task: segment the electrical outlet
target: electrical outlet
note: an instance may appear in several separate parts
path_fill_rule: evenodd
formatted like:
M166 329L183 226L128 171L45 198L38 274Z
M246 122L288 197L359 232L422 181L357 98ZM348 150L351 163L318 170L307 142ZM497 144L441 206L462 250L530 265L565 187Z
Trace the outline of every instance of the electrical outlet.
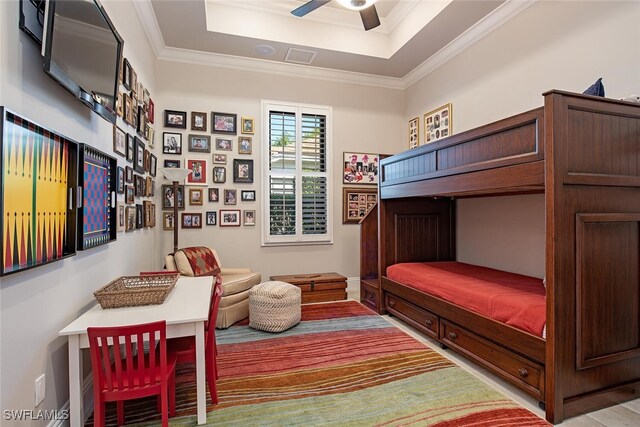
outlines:
M45 374L40 375L35 381L35 406L37 406L44 400L46 387L45 386Z

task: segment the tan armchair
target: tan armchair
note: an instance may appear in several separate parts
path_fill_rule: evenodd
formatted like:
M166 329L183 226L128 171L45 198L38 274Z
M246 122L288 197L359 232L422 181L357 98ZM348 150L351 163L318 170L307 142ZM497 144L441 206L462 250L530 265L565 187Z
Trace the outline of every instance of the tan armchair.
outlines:
M223 292L216 321L216 328L227 328L233 324L249 316L249 304L248 297L250 288L261 282L261 273L252 272L250 268L226 268L222 266L220 259L216 251L212 249L211 250L221 271L220 274L222 281ZM182 276L194 276L194 273L186 256L182 251L178 250L175 255L171 254L166 256L165 263L167 270L178 270Z

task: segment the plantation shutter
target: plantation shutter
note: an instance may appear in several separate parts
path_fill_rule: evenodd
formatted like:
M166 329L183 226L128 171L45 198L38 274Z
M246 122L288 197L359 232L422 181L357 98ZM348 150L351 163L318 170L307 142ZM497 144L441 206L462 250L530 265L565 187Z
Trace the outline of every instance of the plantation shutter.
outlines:
M265 219L265 228L267 232L263 234L263 243L270 244L312 242L324 242L331 241L330 194L328 131L328 110L316 111L295 106L282 106L275 108L263 105L268 125L265 133L269 143L268 158L264 161L269 170L265 179L268 201L265 205L269 212Z

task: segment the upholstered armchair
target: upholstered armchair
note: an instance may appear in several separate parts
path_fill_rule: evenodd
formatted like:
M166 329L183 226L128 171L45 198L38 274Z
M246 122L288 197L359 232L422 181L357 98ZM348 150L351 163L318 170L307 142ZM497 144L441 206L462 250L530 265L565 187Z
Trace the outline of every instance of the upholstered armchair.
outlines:
M211 252L215 258L215 262L220 269L220 274L222 281L223 293L221 299L215 326L220 329L228 327L240 320L249 316L249 304L248 297L250 288L261 282L261 274L253 271L249 268L226 268L222 266L220 259L216 251L211 248ZM166 255L165 264L167 270L177 270L181 275L188 276L192 276L201 275L192 266L194 260L189 260L185 252L197 248L186 248L178 250L175 254ZM199 265L207 264L207 260L198 260Z

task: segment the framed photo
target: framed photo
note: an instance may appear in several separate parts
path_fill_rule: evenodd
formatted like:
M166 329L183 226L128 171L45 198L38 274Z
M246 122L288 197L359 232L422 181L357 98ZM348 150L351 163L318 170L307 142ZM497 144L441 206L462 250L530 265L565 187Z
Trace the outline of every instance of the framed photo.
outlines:
M136 227L136 207L134 206L127 206L126 209L126 217L125 230L126 232L133 231Z
M241 137L238 137L238 153L241 154L252 154L252 137L243 136L239 136Z
M156 177L157 173L157 158L154 154L150 154L150 164L149 173L152 177Z
M242 117L241 120L241 133L246 134L254 134L254 118Z
M162 190L162 209L173 209L174 198L173 189L173 185L164 184L166 185L162 185L161 192ZM184 209L185 205L185 189L184 185L178 185L178 209Z
M163 154L182 154L182 134L178 133L168 132L163 132Z
M237 118L237 114L214 112L212 112L212 133L222 133L231 134L235 135L237 133L236 126Z
M220 227L229 226L240 226L240 220L241 210L220 210Z
M182 228L202 228L202 213L182 213Z
M216 138L215 142L216 142L215 148L218 150L232 151L233 142L231 138Z
M192 171L187 177L187 185L207 185L207 161L202 159L186 159L186 168Z
M133 167L136 172L143 173L145 172L145 165L144 161L145 157L145 145L140 138L134 136L135 140L135 145Z
M227 162L227 156L226 154L222 154L214 153L213 156L213 164L226 164Z
M219 189L217 188L209 188L208 191L208 201L211 202L218 202L219 200Z
M153 124L154 124L155 118L155 112L154 103L151 98L150 100L149 98L147 113L147 117L150 123Z
M145 137L147 138L148 144L150 148L154 148L155 146L155 132L153 128L147 123L146 126Z
M375 206L378 200L377 188L359 188L343 187L343 224L358 224L361 219L367 214L369 210Z
M130 67L130 73L131 77L130 82L130 88L133 93L132 95L135 95L137 91L137 74L133 68L134 67Z
M132 185L129 185L125 186L125 200L127 204L133 204L135 201L135 187Z
M367 184L378 185L379 154L364 153L356 153L344 152L343 155L344 163L343 184Z
M126 166L125 169L125 182L128 183L133 183L133 168L129 167L131 166Z
M143 205L141 204L137 204L135 205L136 209L136 229L140 229L144 228L144 218Z
M245 210L243 213L244 218L243 223L244 226L255 226L255 210Z
M174 228L174 213L172 212L163 212L163 229L166 230L173 230Z
M169 110L165 110L164 115L164 126L166 127L175 128L186 129L186 112L184 111Z
M132 70L131 66L129 62L125 57L123 60L123 73L122 82L125 87L129 90L131 90L131 70Z
M135 146L135 140L133 135L127 133L126 138L126 160L129 162L133 162L134 158Z
M150 172L151 160L151 153L149 150L145 149L144 152L144 166L145 172Z
M140 175L135 174L137 175L134 175L134 182L135 196L137 197L141 197L145 195L146 191L145 186L146 184L144 178Z
M409 121L409 148L412 149L419 147L419 117L415 117Z
M234 183L253 183L253 160L235 159L233 161L233 179Z
M122 97L123 99L123 121L128 124L131 125L132 117L132 103L130 95L124 92Z
M424 144L430 143L447 137L451 135L453 130L452 125L452 104L449 103L425 114L424 117L425 137Z
M127 149L126 133L121 129L115 125L113 127L114 131L113 140L113 148L114 152L122 156L122 157L126 157L126 147Z
M144 88L143 97L142 102L147 106L149 105L150 95L150 93L147 88Z
M255 190L242 190L241 193L241 201L255 201L256 199L256 194Z
M188 151L194 152L198 152L211 153L210 136L206 135L196 135L190 134L188 137Z
M191 112L191 130L196 131L205 131L206 133L207 127L207 113L203 112Z
M116 115L122 118L124 113L124 101L122 92L118 91L117 99L116 104Z
M199 188L190 188L189 191L189 204L192 205L203 205L203 189Z
M118 194L124 194L125 180L125 173L124 168L123 168L119 166L117 168L117 183L116 190Z
M215 226L217 223L217 212L215 211L207 211L206 214L206 225L209 226Z
M165 168L180 168L181 166L181 161L179 160L169 160L165 159L163 164Z
M237 190L235 189L225 189L224 192L224 204L227 205L236 205L237 203Z
M146 177L145 188L145 194L143 194L147 197L153 197L155 194L154 189L155 183L153 179L149 176Z
M224 167L214 167L213 170L213 182L216 183L225 183L226 181L226 168Z
M116 229L118 232L123 231L125 231L126 225L126 206L124 202L117 202L117 225Z

